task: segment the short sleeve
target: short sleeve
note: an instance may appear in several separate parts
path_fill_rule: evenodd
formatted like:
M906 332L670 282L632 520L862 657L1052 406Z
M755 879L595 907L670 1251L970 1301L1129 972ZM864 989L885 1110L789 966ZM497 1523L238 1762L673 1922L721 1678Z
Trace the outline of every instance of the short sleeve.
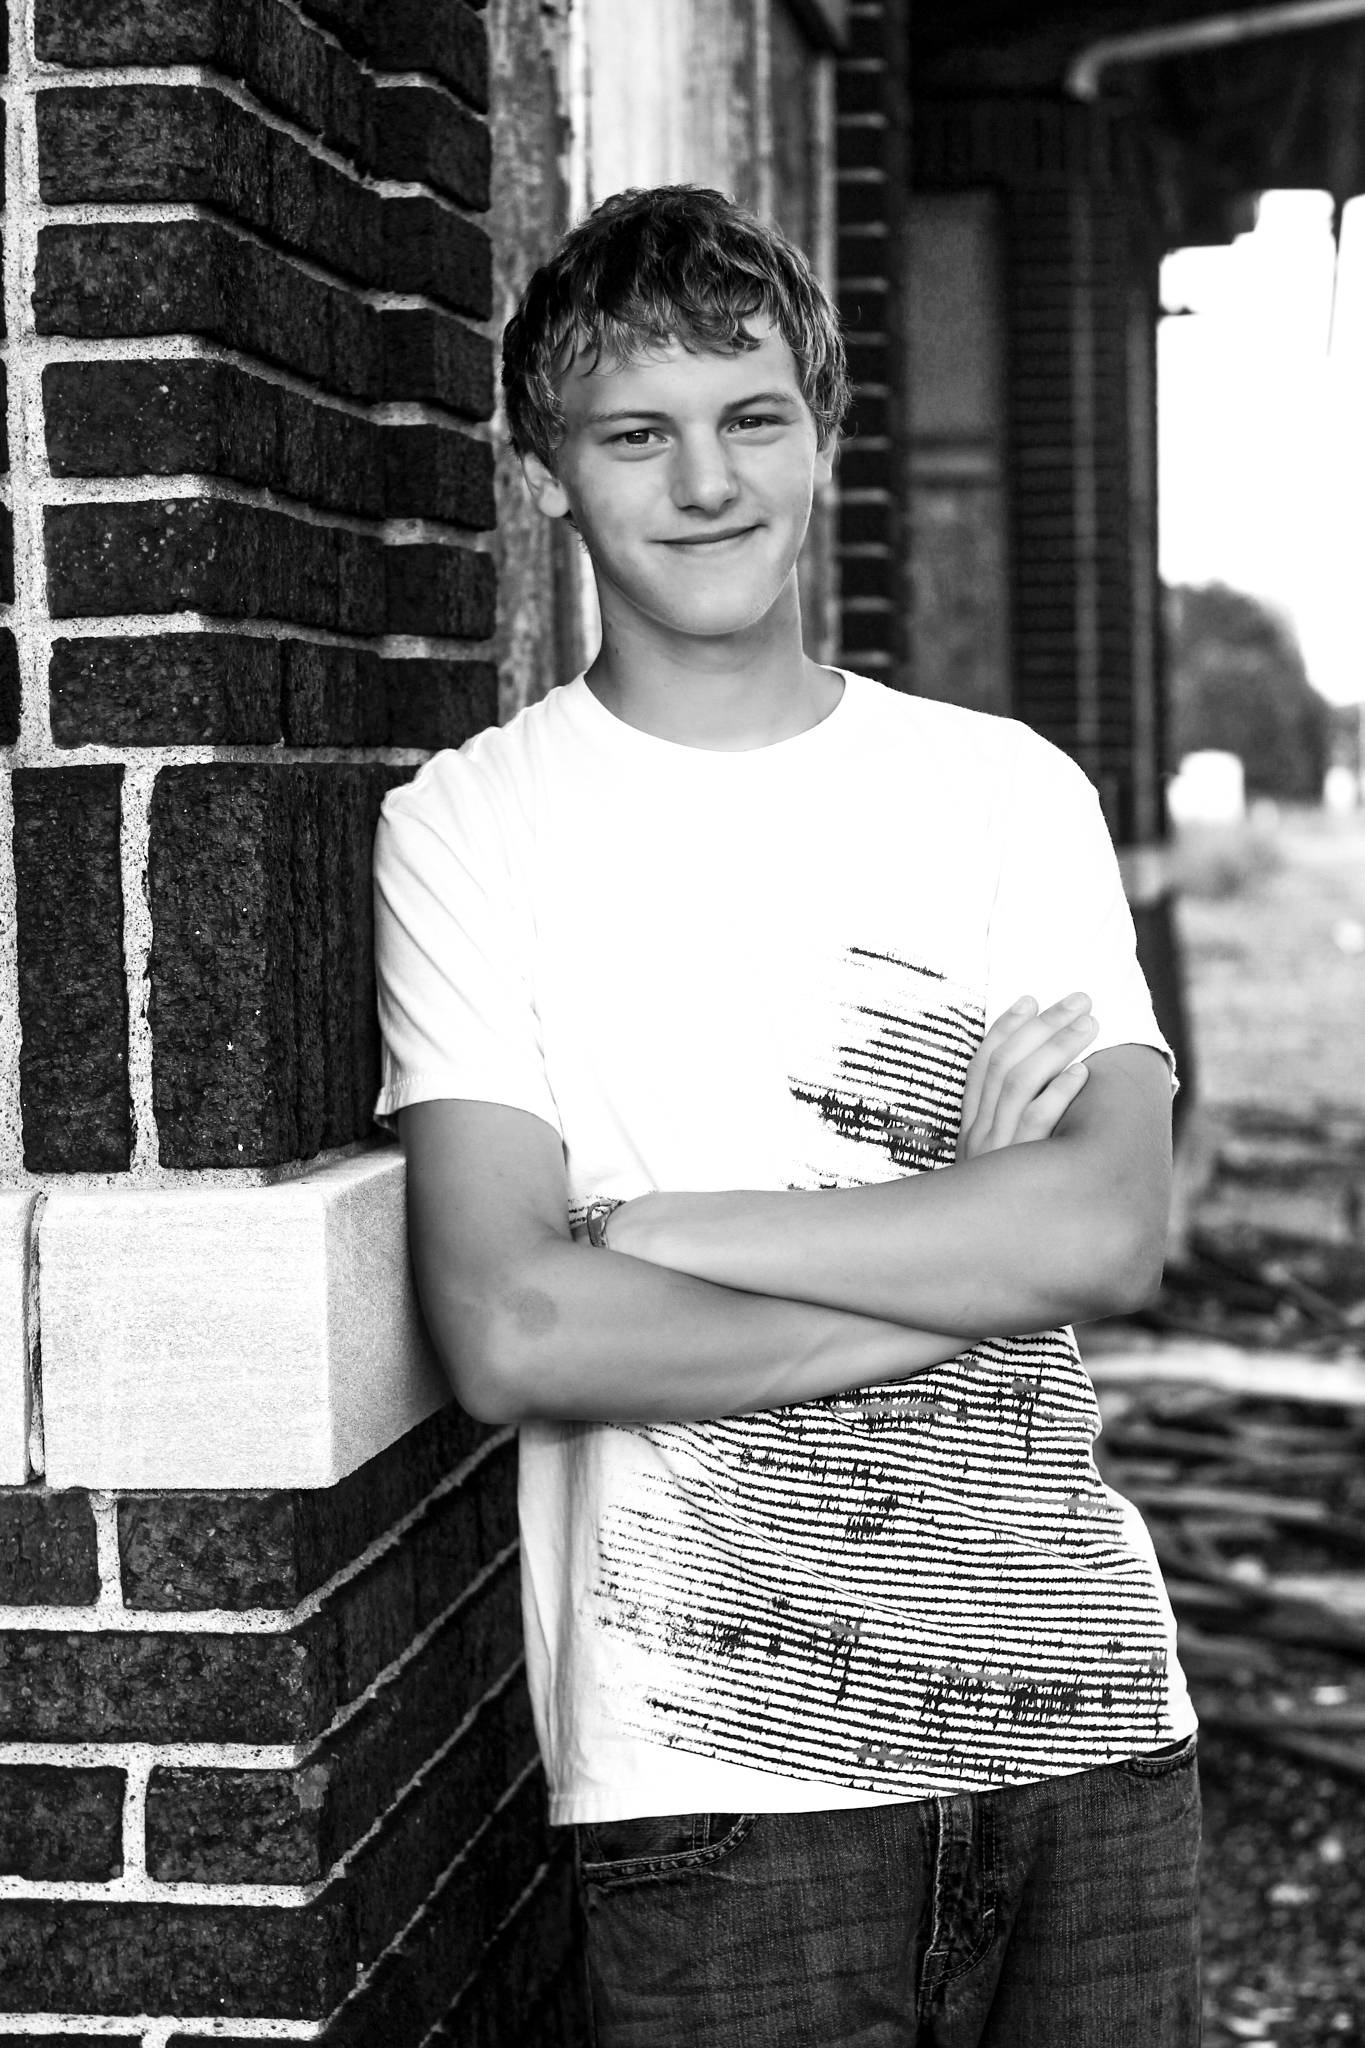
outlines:
M1002 811L998 885L988 933L987 1024L1023 994L1033 995L1044 1008L1076 989L1088 993L1099 1028L1089 1053L1131 1043L1150 1045L1164 1054L1174 1072L1174 1057L1156 1022L1147 985L1136 957L1135 932L1113 847L1094 787L1067 755L1020 726L1012 783Z
M534 999L531 916L526 891L517 885L507 834L477 768L457 753L436 755L413 782L389 793L377 830L374 865L376 964L382 1055L381 1089L375 1114L383 1122L413 1102L451 1098L498 1102L534 1113L559 1131L559 1121L546 1074Z

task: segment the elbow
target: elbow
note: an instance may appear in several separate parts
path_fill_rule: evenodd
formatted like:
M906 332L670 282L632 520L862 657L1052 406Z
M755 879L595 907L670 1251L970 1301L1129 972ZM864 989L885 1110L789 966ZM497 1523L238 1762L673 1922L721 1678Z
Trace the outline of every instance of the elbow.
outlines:
M531 1419L527 1364L515 1332L502 1325L500 1319L467 1304L441 1304L434 1314L428 1311L426 1319L433 1346L457 1401L476 1421L501 1428Z
M1121 1215L1087 1231L1086 1257L1073 1272L1074 1303L1070 1320L1087 1322L1136 1313L1150 1302L1160 1287L1164 1265L1166 1228L1165 1217Z

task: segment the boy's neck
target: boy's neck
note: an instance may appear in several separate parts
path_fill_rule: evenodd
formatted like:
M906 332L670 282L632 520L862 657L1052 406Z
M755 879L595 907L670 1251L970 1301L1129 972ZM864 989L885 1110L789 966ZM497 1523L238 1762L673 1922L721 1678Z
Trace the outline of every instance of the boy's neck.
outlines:
M585 675L589 686L605 708L626 723L654 737L708 751L752 751L796 736L828 718L843 694L842 677L806 658L802 645L795 577L770 614L742 634L713 636L678 634L620 603L608 588L600 591L603 629L602 649Z

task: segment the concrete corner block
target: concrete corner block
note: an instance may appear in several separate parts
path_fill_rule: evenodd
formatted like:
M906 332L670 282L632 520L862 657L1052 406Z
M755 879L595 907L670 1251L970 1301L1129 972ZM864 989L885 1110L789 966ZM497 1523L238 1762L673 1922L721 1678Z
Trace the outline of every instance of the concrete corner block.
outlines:
M49 1197L39 1229L45 1456L50 1485L109 1488L317 1487L332 1484L450 1399L421 1322L406 1245L403 1158L387 1151L340 1162L273 1188L187 1187L60 1192Z
M0 1485L23 1485L29 1476L30 1388L28 1345L28 1301L31 1224L36 1195L29 1189L4 1189L0 1191Z

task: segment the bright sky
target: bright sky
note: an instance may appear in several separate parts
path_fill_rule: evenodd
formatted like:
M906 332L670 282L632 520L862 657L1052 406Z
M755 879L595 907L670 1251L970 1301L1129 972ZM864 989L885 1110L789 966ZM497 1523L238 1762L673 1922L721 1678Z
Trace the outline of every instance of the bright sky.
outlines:
M1162 303L1190 309L1190 317L1164 319L1159 332L1161 569L1167 582L1223 582L1274 601L1293 618L1312 680L1325 696L1345 704L1365 699L1365 200L1353 200L1345 210L1335 316L1328 350L1333 264L1329 198L1316 192L1271 192L1262 198L1256 230L1225 247L1178 250L1162 266Z

